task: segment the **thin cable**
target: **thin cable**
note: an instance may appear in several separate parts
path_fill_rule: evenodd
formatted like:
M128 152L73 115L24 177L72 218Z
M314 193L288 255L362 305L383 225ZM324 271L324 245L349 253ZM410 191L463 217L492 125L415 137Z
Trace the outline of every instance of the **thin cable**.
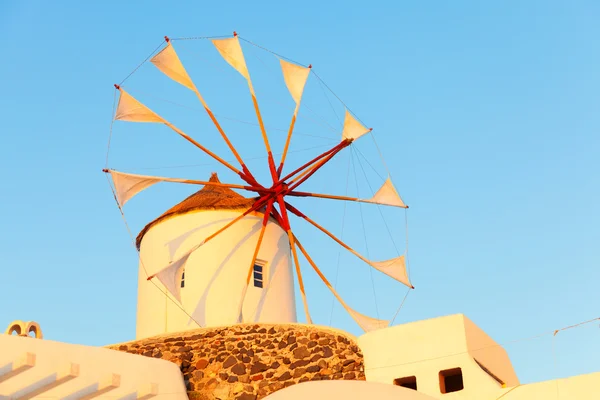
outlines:
M145 60L141 63L128 75L120 82L119 86L120 86L128 79L144 64L153 56L160 47L162 47L163 43L165 43L165 39L163 39L159 45L148 55Z
M147 270L135 243L135 237L134 237L127 221L124 213L119 203L117 198L116 193L107 175L105 175L109 186L121 215L123 221L130 237L133 246L138 256L138 259L146 276L149 277ZM167 295L167 290L163 291L154 280L151 279L150 281L160 292L165 294L167 298L181 310L185 314L194 322L196 323L199 328L204 327L197 321L178 303L173 299ZM165 314L168 312L165 308Z
M367 126L341 99L318 75L313 68L312 70L311 68L311 72L316 76L318 80L322 82L325 87L340 101L349 112L353 114L355 118L365 126Z
M128 91L134 94L137 93L180 107L193 111L203 111L205 110L195 107L189 106L164 98L136 89L132 89L128 87ZM254 126L258 126L260 125L254 122L246 121L231 117L226 116L219 114L213 113L214 116L219 118L248 125ZM294 132L296 135L319 138L326 140L333 141L336 139L329 137L310 134ZM287 133L289 129L277 128L265 125L269 130L278 131Z
M106 159L105 164L105 168L108 169L109 155L112 136L113 131L114 119L116 104L116 96L117 90L116 88L114 89L113 104L111 118L111 122L110 126L108 142L107 147Z
M304 67L308 67L306 65L279 54L273 51L261 46L246 39L238 35L239 39L240 39L254 46L270 53L278 57L299 65Z
M409 240L408 219L408 209L404 208L405 214L405 258L407 269L408 275L410 278L411 274L410 271L409 254L408 250Z
M382 153L378 145L374 134L372 130L370 133L373 141L379 154L381 160L384 165L385 168L388 173L388 175L390 178L391 180L391 172L386 163Z
M324 89L323 86L322 82L319 80L319 85L323 93L324 97L325 97L341 127L343 127L343 124L331 102Z
M379 177L384 181L386 181L385 180L373 166L364 155L358 148L358 146L355 146L355 148L358 153L367 163L371 168L377 175Z
M395 313L388 326L392 326L396 318L404 304L409 294L412 290L410 289L408 289L403 299Z
M337 292L337 286L339 275L339 270L341 255L341 248L339 248L338 253L336 267L336 273L334 283L334 288ZM348 157L348 161L346 183L345 196L348 196L349 180L350 172L351 152ZM341 232L340 238L343 240L346 214L347 202L344 202L343 214ZM333 313L335 306L336 302L335 297L332 293L332 302L329 322L329 326L333 325L332 324Z
M379 204L375 204L378 210L383 221L389 236L392 242L398 256L400 256L400 253L386 220L384 217ZM375 192L372 187L366 176L366 173L359 158L357 158L360 166L362 170L365 177L365 179L371 191L371 195L374 195Z
M495 399L495 400L499 400L500 399L506 395L511 392L515 389L521 386L520 382L519 384L511 388Z
M212 163L193 164L183 165L168 166L150 167L146 167L130 168L129 170L141 171L142 170L172 169L183 168L199 167L206 166L211 166L215 164L214 162ZM289 154L303 152L321 148L327 147L331 146L328 144L316 146L300 149L288 152ZM261 160L267 158L267 156L257 156L255 157L246 158L247 161L256 160ZM280 153L274 153L274 157L282 154Z
M230 34L231 35L211 36L191 37L170 38L171 41L177 41L196 40L215 39L230 38L234 36Z
M327 122L324 117L319 114L308 106L305 100L302 104L302 108L308 110L321 120L320 122L308 117L300 110L297 116L306 119L312 122L323 126L327 128L333 132L337 134L339 132ZM257 52L252 52L252 53L266 69L272 70L270 71L273 72L273 68L268 66L256 53ZM266 99L270 102L281 106L285 108L290 109L282 103L277 100Z
M368 245L366 233L366 227L364 221L364 216L362 208L362 203L359 203L359 207L361 218L363 234L365 245L366 252L367 256L367 259L371 259L369 250ZM377 319L380 319L377 298L374 281L373 272L372 266L369 271L373 293L376 311ZM354 162L354 153L352 150L351 154L352 158L352 163L354 172L355 180L356 187L357 197L360 198L360 194L358 184L358 175L356 174L356 170Z
M559 398L559 392L558 371L558 364L557 360L555 344L557 331L555 331L552 338L552 345L551 343L552 348L553 366L555 377L556 399L558 400Z

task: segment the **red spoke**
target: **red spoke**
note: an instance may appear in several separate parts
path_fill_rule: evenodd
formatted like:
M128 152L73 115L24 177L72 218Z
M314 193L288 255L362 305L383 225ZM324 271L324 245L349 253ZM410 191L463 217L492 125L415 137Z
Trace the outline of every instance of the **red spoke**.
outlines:
M328 155L337 150L337 149L342 146L346 147L345 146L346 141L342 141L331 149L325 152L306 163L292 172L287 175L283 178L279 180L279 182L283 182L291 178L298 173L302 171L316 162L320 160L324 157Z

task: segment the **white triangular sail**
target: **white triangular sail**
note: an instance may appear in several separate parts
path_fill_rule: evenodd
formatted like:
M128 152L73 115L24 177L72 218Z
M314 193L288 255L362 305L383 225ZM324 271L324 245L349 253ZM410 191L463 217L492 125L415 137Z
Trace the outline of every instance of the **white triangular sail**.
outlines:
M378 204L406 208L408 208L398 193L393 184L389 176L384 183L378 191L369 199L362 199L362 201Z
M225 60L243 76L248 80L249 78L249 73L246 64L242 49L237 36L232 38L211 40L213 44Z
M113 170L109 170L114 184L117 200L120 206L123 207L127 201L143 190L157 183L162 181L162 179L156 177L123 173L118 172Z
M165 122L163 118L158 115L137 100L121 88L119 88L120 96L118 105L115 116L115 120L118 120L134 122L163 123Z
M365 127L357 120L352 116L348 110L346 110L343 130L342 133L342 138L345 139L355 140L362 136L370 131L370 129Z
M389 325L389 321L376 319L365 315L358 312L347 305L346 303L329 283L330 282L323 280L326 284L340 303L349 314L365 332L367 332L387 327Z
M370 317L362 314L352 309L351 310L348 306L344 306L346 310L362 329L366 332L372 331L385 328L389 325L390 321L386 320L382 320Z
M160 281L174 298L181 303L181 273L191 253L188 253L176 261L171 263L165 268L157 272L147 279L155 277Z
M297 105L300 103L305 85L311 68L304 67L285 61L281 59L280 61L285 83L292 97Z
M195 91L196 89L194 84L184 67L170 42L169 42L166 47L153 57L150 61L162 72L170 78L188 88Z
M388 260L376 262L372 261L368 261L369 265L409 287L409 288L413 288L412 284L411 284L407 273L405 255L401 255L401 256Z

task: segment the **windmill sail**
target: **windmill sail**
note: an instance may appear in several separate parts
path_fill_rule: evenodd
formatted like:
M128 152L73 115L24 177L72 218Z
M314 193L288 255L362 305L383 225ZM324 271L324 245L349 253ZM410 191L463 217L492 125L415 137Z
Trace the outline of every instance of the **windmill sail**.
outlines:
M408 208L398 193L393 184L389 176L384 183L378 191L369 199L364 199L361 201L377 204L400 207L403 208Z
M164 119L134 98L122 89L121 88L119 101L115 116L115 120L135 122L160 123L165 123Z
M365 127L357 120L352 116L348 110L346 110L344 124L342 134L342 139L352 140L352 141L357 139L370 131L370 129Z
M232 38L222 39L214 39L212 42L223 58L244 77L248 80L250 79L242 49L239 43L239 38L236 36Z
M292 97L297 105L300 103L308 76L310 72L310 68L304 67L282 60L280 61L285 83Z
M405 254L400 256L389 260L377 262L372 261L368 261L368 264L387 275L402 283L410 288L414 288L410 282L407 272L406 265Z
M163 180L156 177L140 175L122 173L112 170L108 171L111 175L115 188L116 197L120 207L123 207L127 201L128 201L141 191Z
M152 276L149 276L148 279L157 278L173 296L177 301L181 303L181 273L191 253L190 252L176 261L169 264L169 266L163 269Z
M195 86L181 62L171 43L169 42L166 47L153 57L150 61L163 73L173 80L185 86L191 90L196 90Z

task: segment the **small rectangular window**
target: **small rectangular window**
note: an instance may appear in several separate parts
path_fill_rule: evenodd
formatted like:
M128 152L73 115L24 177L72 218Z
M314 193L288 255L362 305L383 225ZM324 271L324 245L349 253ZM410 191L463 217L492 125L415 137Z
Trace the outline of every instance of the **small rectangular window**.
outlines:
M254 265L253 270L254 286L258 288L263 288L264 282L264 262L257 260Z
M184 288L185 286L185 269L182 273L181 280L181 288Z
M415 390L417 390L417 385L416 376L408 376L410 377L406 377L394 379L393 383L394 385L403 387Z
M456 368L452 369L444 370L439 372L440 393L449 393L459 391L464 389L463 381L463 377L461 368Z

